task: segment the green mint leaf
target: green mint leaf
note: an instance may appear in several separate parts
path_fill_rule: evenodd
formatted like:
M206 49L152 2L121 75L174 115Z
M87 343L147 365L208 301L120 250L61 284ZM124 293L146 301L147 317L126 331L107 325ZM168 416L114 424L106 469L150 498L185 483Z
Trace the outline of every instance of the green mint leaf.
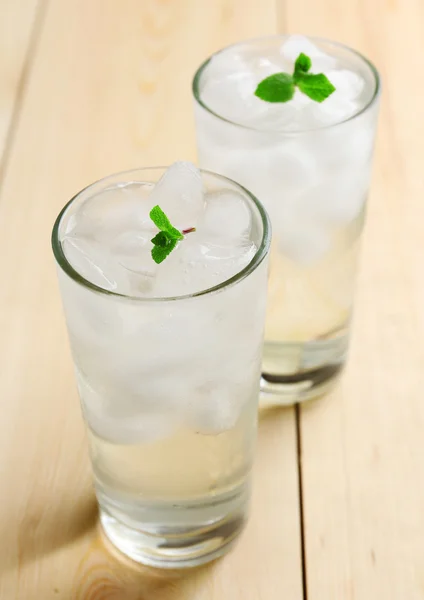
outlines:
M295 88L292 76L286 73L277 73L266 78L260 82L256 89L255 94L256 96L265 101L270 103L285 102L291 100L294 94Z
M182 233L172 226L168 218L160 207L157 204L150 212L150 217L154 223L160 230L151 240L153 247L151 251L152 259L158 264L164 261L176 246L178 241L184 238Z
M336 89L326 76L322 73L318 74L309 73L312 66L312 62L309 56L301 52L295 62L294 71L292 75L285 73L277 73L266 78L259 83L255 92L256 96L265 101L275 103L283 103L292 99L296 88L313 100L320 103L330 96Z
M166 232L170 234L172 238L179 240L183 239L183 235L180 231L173 227L168 218L159 206L157 204L150 212L150 217L154 224L162 231Z
M175 247L177 243L177 240L171 238L165 246L156 245L152 248L151 253L153 259L155 263L159 264L165 260Z
M173 226L161 208L157 204L150 212L150 218L160 231L151 239L153 246L151 253L153 260L158 264L164 261L176 246L178 241L184 239L184 235L196 231L195 227L189 227L181 232Z
M299 89L310 98L315 101L321 103L331 95L336 89L326 76L323 74L312 74L306 73L299 77L296 83Z
M158 246L163 247L167 246L168 244L173 238L169 236L169 234L163 231L161 231L152 238L151 241L153 244Z
M305 55L304 53L300 53L298 57L295 62L293 78L296 83L297 76L301 73L307 73L310 69L312 65L312 62L309 56Z

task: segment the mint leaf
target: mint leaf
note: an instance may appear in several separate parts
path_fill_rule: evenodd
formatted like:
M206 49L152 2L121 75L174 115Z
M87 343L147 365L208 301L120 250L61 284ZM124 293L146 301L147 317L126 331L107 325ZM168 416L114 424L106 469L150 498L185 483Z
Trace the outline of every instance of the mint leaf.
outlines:
M152 243L161 247L166 247L169 242L169 241L173 239L168 233L161 231L155 236L151 240Z
M336 89L324 74L313 74L305 73L298 79L296 83L299 89L310 98L316 102L321 103L331 95Z
M157 204L150 212L150 218L159 229L168 233L173 237L178 240L184 239L182 233L172 226L168 218L159 206Z
M293 78L294 78L295 82L297 77L300 73L307 73L310 69L312 65L312 62L309 56L305 55L304 53L300 53L298 57L295 62Z
M295 88L292 76L286 73L277 73L266 78L260 82L256 89L255 94L256 96L265 101L272 103L289 101L294 95Z
M194 226L186 229L181 232L177 229L173 227L168 218L159 206L157 204L150 212L150 217L154 223L160 230L151 240L153 247L151 251L151 255L154 261L158 264L164 261L176 246L178 241L184 239L184 235L192 232L196 230Z
M153 259L155 263L159 264L165 260L175 247L177 243L177 240L168 240L168 243L164 246L156 245L152 248L151 253Z
M295 62L293 74L283 73L277 73L266 78L259 83L255 91L256 96L265 101L275 103L279 102L284 103L292 99L296 88L313 100L320 103L330 96L336 89L326 76L322 73L318 74L309 73L312 66L312 62L309 56L301 52Z

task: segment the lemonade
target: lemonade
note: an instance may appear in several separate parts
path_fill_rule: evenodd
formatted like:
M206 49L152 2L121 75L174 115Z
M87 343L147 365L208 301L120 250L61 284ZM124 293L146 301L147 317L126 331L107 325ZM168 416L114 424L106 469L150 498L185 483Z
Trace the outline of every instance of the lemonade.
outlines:
M157 566L185 566L207 561L228 549L246 521L250 476L256 431L258 394L264 323L269 233L266 213L250 194L226 178L198 171L192 164L180 162L167 169L146 169L111 176L83 190L67 205L58 218L53 232L53 244L83 413L86 421L102 525L114 545L136 560ZM151 217L153 207L160 205L181 238L162 263L152 259L153 240L159 231Z
M243 42L220 51L205 62L197 72L193 83L199 162L202 167L227 175L253 192L265 206L271 218L273 234L262 384L263 395L282 403L290 403L315 396L330 386L345 361L359 243L363 225L369 184L378 107L379 87L378 75L370 63L354 51L335 43L298 36L277 36ZM266 102L255 95L259 83L277 72L292 74L297 58L303 53L310 59L313 73L323 73L336 89L325 101L316 102L296 88L289 102Z

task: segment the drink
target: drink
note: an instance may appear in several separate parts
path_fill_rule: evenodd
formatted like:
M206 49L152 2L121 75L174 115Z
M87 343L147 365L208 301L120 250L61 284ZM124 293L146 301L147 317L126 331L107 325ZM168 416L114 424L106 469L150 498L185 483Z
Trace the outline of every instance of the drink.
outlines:
M226 178L199 171L188 163L176 163L168 169L147 169L115 175L87 187L64 208L54 227L53 242L82 408L86 422L102 526L113 543L133 559L156 566L189 566L210 560L227 550L246 520L250 475L256 430L256 418L265 304L269 234L265 212L250 194ZM160 265L152 259L150 240L159 232L148 214L156 204L164 210L173 226L188 233Z
M316 396L331 386L345 361L359 243L364 220L378 108L379 86L378 75L372 65L357 53L339 44L296 36L280 36L243 42L220 51L200 67L193 83L199 160L202 167L227 175L252 191L266 207L270 215L273 229L264 356L261 388L264 396L282 403L291 403ZM294 62L301 52L311 57L313 73L324 72L337 90L322 103L316 103L297 89L292 100L284 103L268 103L255 96L256 87L262 79L279 72L292 73Z

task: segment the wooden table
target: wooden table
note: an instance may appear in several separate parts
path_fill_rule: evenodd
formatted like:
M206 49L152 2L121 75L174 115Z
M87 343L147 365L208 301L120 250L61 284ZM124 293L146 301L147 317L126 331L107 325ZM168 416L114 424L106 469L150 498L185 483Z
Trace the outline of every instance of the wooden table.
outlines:
M424 166L423 103L424 5L422 0L319 0L213 0L1 0L0 5L0 378L2 407L0 421L0 600L90 599L95 600L420 600L424 599L424 271L422 232L424 228ZM316 34L354 45L379 66L385 83L374 177L359 283L351 358L342 383L331 396L296 409L274 410L261 415L253 510L249 526L235 550L222 561L190 573L161 573L126 562L109 551L99 536L82 420L80 414L49 240L52 223L61 206L84 185L101 176L122 169L195 157L190 80L198 63L216 49L236 40L277 31Z

